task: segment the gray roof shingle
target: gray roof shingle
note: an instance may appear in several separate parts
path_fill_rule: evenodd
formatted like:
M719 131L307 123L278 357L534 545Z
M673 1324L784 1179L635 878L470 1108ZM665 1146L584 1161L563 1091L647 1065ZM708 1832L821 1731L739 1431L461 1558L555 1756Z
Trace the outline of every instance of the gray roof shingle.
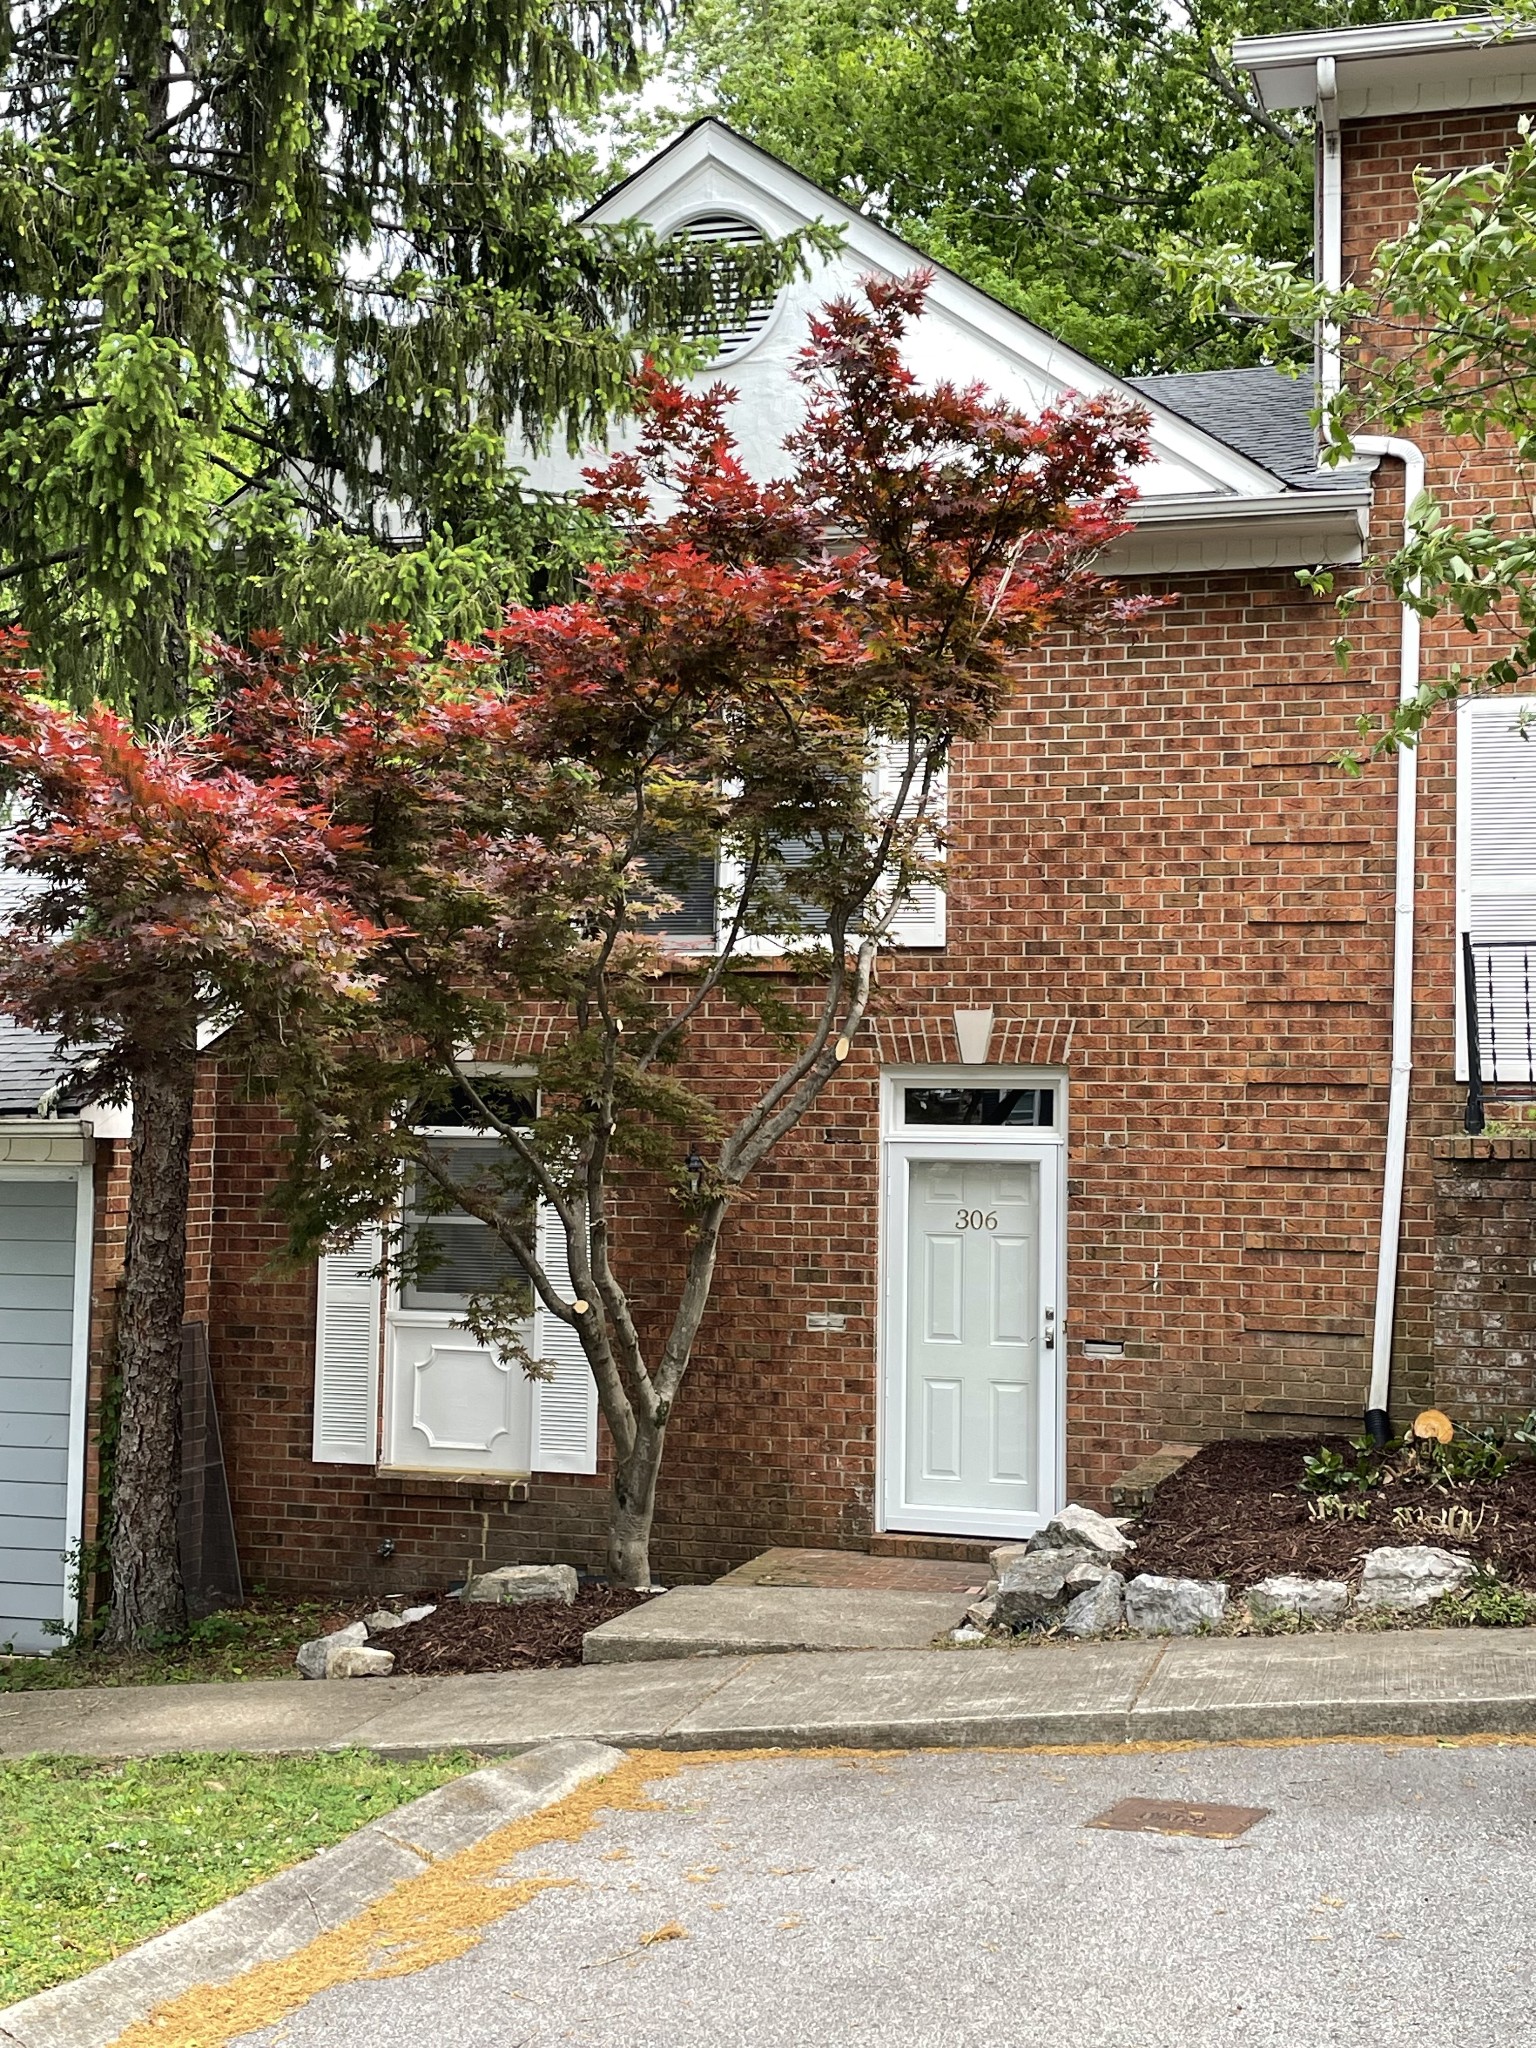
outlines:
M1128 380L1148 398L1176 413L1264 467L1293 488L1338 488L1335 473L1317 465L1315 433L1309 417L1314 401L1311 377L1291 378L1272 368L1258 368L1168 374Z
M37 1032L0 1014L0 1116L35 1115L40 1100L50 1093L70 1070L73 1060L62 1053L54 1034ZM0 863L0 939L16 911L37 886L28 876ZM53 1113L77 1111L86 1097L79 1083L64 1087L53 1105Z
M61 1054L54 1034L36 1032L0 1015L0 1116L18 1116L35 1114L40 1100L69 1072L71 1062ZM81 1097L79 1089L65 1088L56 1109L78 1109Z

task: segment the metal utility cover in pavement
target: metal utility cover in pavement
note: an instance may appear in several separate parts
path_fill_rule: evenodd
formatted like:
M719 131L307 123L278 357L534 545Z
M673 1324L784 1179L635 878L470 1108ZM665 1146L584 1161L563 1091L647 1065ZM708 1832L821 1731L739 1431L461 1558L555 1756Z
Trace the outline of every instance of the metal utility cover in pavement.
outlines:
M1124 1799L1084 1824L1103 1829L1196 1836L1211 1839L1233 1839L1267 1816L1270 1810L1194 1802L1133 1798Z

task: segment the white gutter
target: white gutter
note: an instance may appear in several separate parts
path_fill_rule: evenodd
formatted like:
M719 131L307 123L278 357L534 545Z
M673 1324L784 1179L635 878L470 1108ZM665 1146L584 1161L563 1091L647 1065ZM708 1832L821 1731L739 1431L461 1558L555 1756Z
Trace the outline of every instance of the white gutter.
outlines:
M1331 292L1340 290L1343 280L1342 232L1342 161L1335 58L1325 54L1316 62L1316 99L1319 143L1318 158L1318 282ZM1336 324L1324 322L1320 332L1319 383L1324 403L1339 389L1341 378L1340 332Z

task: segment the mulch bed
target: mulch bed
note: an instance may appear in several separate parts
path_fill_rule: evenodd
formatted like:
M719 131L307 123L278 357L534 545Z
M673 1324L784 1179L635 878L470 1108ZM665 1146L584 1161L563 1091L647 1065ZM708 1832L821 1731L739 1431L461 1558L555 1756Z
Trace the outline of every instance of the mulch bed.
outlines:
M1366 1496L1366 1520L1315 1522L1308 1519L1307 1496L1299 1491L1303 1458L1325 1442L1344 1449L1345 1439L1290 1438L1261 1441L1229 1441L1210 1444L1163 1483L1129 1532L1138 1547L1128 1565L1137 1572L1227 1580L1237 1590L1274 1573L1345 1579L1357 1573L1367 1551L1380 1545L1429 1543L1481 1558L1512 1584L1536 1590L1536 1460L1521 1459L1500 1479L1440 1493L1420 1478L1399 1479ZM1394 1510L1421 1510L1432 1520L1447 1508L1467 1510L1482 1522L1474 1534L1445 1532L1394 1522Z
M442 1600L432 1615L374 1638L374 1645L394 1653L396 1675L436 1675L515 1671L580 1665L584 1633L625 1612L650 1596L626 1588L585 1587L570 1606L552 1600L508 1606Z

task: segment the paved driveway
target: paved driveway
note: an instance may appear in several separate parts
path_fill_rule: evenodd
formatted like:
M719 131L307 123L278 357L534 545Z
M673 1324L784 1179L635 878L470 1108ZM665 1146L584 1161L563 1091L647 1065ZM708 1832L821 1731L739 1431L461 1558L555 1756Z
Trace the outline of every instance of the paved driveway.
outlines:
M526 1851L514 1872L574 1878L505 1916L469 1954L406 1977L324 1990L300 2014L245 2040L271 2048L887 2048L1321 2048L1503 2048L1536 2040L1536 1748L1325 1746L1089 1756L956 1752L691 1762L653 1787L658 1810L612 1812L578 1842ZM1084 1823L1117 1800L1134 1796L1271 1808L1270 1818L1228 1841L1095 1830Z

